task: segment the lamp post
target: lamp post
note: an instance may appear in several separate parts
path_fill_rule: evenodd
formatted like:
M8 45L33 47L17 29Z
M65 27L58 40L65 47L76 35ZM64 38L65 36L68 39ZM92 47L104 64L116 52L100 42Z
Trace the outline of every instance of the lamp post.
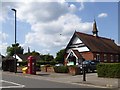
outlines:
M16 55L16 11L17 13L16 9L10 9L15 12L15 55L14 53L15 57L14 67L14 71L16 74L17 70L17 66Z

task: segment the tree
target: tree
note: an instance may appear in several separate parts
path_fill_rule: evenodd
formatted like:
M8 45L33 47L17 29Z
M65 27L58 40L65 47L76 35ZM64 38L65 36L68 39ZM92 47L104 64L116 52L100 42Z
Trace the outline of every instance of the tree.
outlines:
M40 54L41 53L37 52L35 50L31 52L30 51L26 53L23 54L25 55L30 55L35 56L39 56Z
M24 49L22 49L24 48L20 46L19 43L15 43L17 44L12 44L12 46L8 46L7 49L7 55L9 56L13 56L15 53L15 48L16 50L16 54L23 54Z
M56 56L55 60L60 63L64 63L64 57L65 49L63 49L59 51Z
M43 56L46 56L44 57L45 61L51 61L55 58L51 55L48 54Z
M54 57L52 55L48 54L44 55L40 55L42 60L45 61L49 61L47 62L54 60Z

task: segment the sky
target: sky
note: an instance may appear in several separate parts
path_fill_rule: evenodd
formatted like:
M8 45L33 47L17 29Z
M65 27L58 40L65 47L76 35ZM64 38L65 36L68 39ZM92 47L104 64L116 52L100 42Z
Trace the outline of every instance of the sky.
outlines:
M115 40L115 43L119 44L118 41L118 3L116 2L97 2L94 0L90 0L93 2L75 2L78 0L73 0L73 2L68 2L64 0L52 2L39 2L39 0L35 1L36 0L28 0L21 2L17 2L11 1L13 2L9 2L6 0L3 3L2 1L0 11L1 9L2 13L0 13L0 24L2 27L0 31L0 38L2 42L0 42L0 48L1 54L6 55L6 50L7 46L9 46L14 43L14 18L15 20L14 12L10 9L15 8L17 11L17 42L24 48L24 52L27 52L29 46L32 52L34 50L42 54L48 54L48 53L54 56L55 56L58 51L65 48L70 40L75 31L81 32L89 34L92 34L92 27L94 19L96 20L98 29L98 35L102 37L110 38ZM84 0L79 0L82 1Z

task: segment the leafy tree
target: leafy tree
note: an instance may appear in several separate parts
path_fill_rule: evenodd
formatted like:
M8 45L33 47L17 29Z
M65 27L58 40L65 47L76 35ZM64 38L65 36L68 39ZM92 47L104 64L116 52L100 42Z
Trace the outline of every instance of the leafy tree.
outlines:
M8 46L7 49L7 55L9 56L13 56L15 53L16 50L16 54L23 54L24 49L22 49L24 48L20 46L19 43L15 43L17 44L12 44L12 46Z
M40 54L41 53L37 52L35 50L31 52L24 53L24 55L28 55L39 56Z
M42 60L45 61L52 61L54 58L52 55L48 54L44 55L40 55Z
M64 57L65 49L60 50L57 54L57 55L55 59L57 62L62 63L64 62Z
M55 58L51 55L47 54L47 56L46 54L44 58L45 60L46 61L51 61Z

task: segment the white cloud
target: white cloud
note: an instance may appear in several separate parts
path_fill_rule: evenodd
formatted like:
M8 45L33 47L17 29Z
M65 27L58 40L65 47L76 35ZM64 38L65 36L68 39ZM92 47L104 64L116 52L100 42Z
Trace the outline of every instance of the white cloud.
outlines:
M0 31L0 41L5 41L7 38L8 36L9 35Z
M22 3L22 7L20 2L19 6L18 4L17 10L19 11L17 14L17 15L20 20L24 20L31 24L38 22L48 22L53 20L57 20L59 16L60 17L62 15L63 15L69 12L74 12L76 9L75 5L71 4L69 8L67 3L51 2L42 2L38 3L34 2L32 3Z
M14 8L17 3L13 2L15 3L7 2L3 2L1 3L0 4L1 4L0 11L1 12L0 15L0 22L3 23L8 19L9 19L8 15L10 12L11 11L12 13L11 8Z
M108 16L108 14L106 13L100 13L98 16L98 18L103 18Z
M6 54L6 50L8 45L6 41L7 37L8 39L8 34L4 33L0 31L0 53L4 55Z
M8 45L7 43L0 43L0 52L3 56L4 55L6 54L6 50Z
M27 49L26 49L28 46L32 48L33 51L36 47L38 51L39 49L41 53L50 52L52 51L50 50L57 50L57 51L62 48L66 46L70 39L70 38L75 30L83 32L88 32L92 30L92 22L82 22L82 19L73 13L77 10L76 5L72 4L69 5L69 4L65 2L47 2L37 3L34 2L30 3L17 3L14 5L18 12L17 13L17 18L21 21L29 23L31 26L31 31L28 32L25 37L25 42L23 45L23 46L26 50L24 51L27 51Z
M36 44L41 47L47 48L51 49L49 48L61 47L65 46L68 42L71 36L75 30L81 31L82 32L86 32L90 30L92 30L92 22L82 22L80 18L78 16L71 14L67 14L63 16L60 16L58 19L58 20L46 23L39 23L32 25L32 31L27 34L26 37L26 43L31 44Z
M73 4L70 5L70 10L71 12L75 12L77 9L75 5Z
M84 9L84 3L82 2L81 1L79 9L80 11Z

